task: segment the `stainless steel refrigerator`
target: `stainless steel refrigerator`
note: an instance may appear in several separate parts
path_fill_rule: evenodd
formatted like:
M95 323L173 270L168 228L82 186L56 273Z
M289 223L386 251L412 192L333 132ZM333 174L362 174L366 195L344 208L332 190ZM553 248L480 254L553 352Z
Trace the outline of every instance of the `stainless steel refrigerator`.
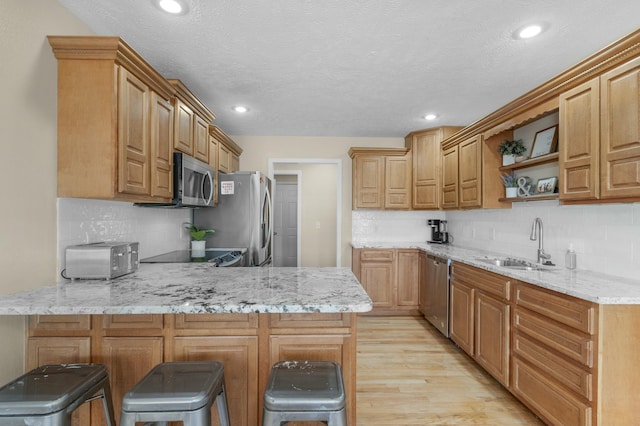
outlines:
M247 248L245 265L250 266L263 266L270 265L272 261L273 234L272 201L272 181L266 176L260 172L245 172L241 171L229 174L219 173L218 186L219 201L217 207L213 208L194 210L194 222L197 226L215 229L215 233L207 241L207 247L215 248L222 247L230 247Z

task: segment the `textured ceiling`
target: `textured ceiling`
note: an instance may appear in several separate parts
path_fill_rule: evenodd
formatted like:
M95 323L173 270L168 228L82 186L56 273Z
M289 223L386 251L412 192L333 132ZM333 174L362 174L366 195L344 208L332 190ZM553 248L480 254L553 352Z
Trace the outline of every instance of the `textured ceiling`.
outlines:
M640 0L224 0L186 0L190 13L170 17L154 6L151 0L58 0L99 35L119 35L167 78L180 78L217 116L215 123L230 135L265 135L402 137L412 130L443 125L467 125L479 119L639 27ZM532 22L543 22L548 30L533 40L515 40L512 35L517 28ZM233 105L247 105L251 110L242 116L232 111ZM429 123L420 118L430 111L439 114L437 119Z

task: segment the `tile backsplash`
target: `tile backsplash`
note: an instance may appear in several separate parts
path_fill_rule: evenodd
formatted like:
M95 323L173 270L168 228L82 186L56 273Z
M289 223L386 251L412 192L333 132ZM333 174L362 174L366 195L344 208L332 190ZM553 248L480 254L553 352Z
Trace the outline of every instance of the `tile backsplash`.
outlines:
M137 207L131 203L88 199L58 198L58 264L61 271L64 267L64 252L66 247L70 245L107 241L139 241L140 259L179 249L187 249L190 241L189 235L182 225L184 222L191 221L191 209L180 209Z
M640 280L640 203L581 205L560 205L558 201L537 201L533 202L514 203L512 209L485 209L458 211L401 212L385 211L352 211L352 240L356 242L396 241L423 242L428 239L429 231L425 221L428 218L447 219L449 231L454 238L454 245L486 250L536 261L538 241L530 241L531 226L535 217L541 217L544 227L544 248L556 265L564 266L567 247L571 242L577 254L577 269L595 271Z

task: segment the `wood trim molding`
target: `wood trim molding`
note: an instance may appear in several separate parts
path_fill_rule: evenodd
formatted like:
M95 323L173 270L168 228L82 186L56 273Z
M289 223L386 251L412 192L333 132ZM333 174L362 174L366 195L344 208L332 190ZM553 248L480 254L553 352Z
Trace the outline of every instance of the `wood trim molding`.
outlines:
M403 156L407 154L410 150L409 148L382 148L360 147L351 147L348 152L349 156L353 159L357 155L368 155L391 156Z
M47 38L57 60L109 60L123 66L132 72L154 90L168 99L175 95L175 90L171 84L148 63L130 46L123 40L118 37L90 36L51 36Z
M214 125L209 125L209 134L213 136L218 140L224 144L233 153L239 156L241 155L243 151L241 147L239 146L227 135L218 127Z
M168 79L169 82L173 87L176 93L176 96L181 100L186 103L196 111L200 116L208 121L207 125L208 124L215 119L214 113L203 103L178 79Z

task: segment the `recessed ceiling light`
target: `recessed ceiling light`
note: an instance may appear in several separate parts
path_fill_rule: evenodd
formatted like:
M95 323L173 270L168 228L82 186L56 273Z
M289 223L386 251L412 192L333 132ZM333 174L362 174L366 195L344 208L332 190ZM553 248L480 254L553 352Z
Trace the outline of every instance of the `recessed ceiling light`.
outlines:
M232 109L236 112L240 113L244 113L248 111L248 108L243 106L236 106Z
M524 27L517 31L517 37L521 39L526 39L534 37L538 35L542 32L542 28L543 29L541 25L529 25L525 27Z
M157 5L165 12L177 15L186 13L186 6L182 1L178 0L155 0Z
M431 114L426 114L424 117L425 120L429 120L430 121L435 119L436 118L437 118L436 114L430 113Z

